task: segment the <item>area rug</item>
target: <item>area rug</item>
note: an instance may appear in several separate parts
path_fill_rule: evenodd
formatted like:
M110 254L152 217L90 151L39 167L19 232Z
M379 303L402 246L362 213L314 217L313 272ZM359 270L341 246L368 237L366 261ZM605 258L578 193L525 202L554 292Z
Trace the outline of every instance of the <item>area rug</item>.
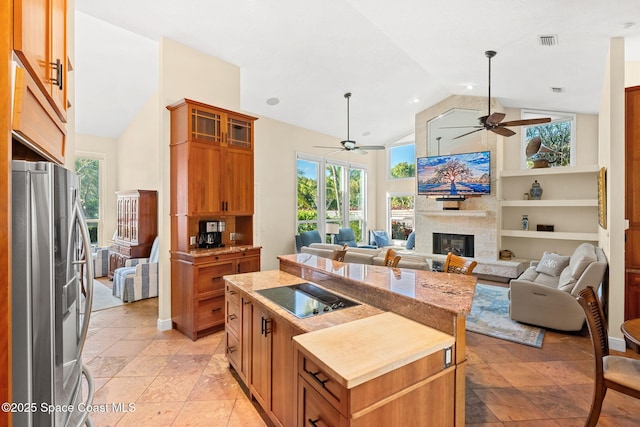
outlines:
M543 341L545 330L540 328L520 323L510 319L508 311L508 288L477 283L470 314L466 317L466 330L522 344L540 348Z
M122 301L122 300L112 295L112 290L108 287L96 280L93 281L94 287L93 285L94 294L93 292L92 312L94 312L118 306L125 304ZM82 303L84 305L84 299Z

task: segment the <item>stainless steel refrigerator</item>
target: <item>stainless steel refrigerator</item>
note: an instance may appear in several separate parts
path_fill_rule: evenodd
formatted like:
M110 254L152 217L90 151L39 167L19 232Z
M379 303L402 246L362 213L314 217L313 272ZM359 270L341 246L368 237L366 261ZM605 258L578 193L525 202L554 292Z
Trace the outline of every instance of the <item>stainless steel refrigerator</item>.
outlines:
M16 410L12 414L13 426L77 426L92 423L87 416L93 395L93 382L91 376L82 363L81 353L87 334L93 294L93 277L89 235L78 197L78 178L74 173L55 164L47 162L12 161L12 401Z

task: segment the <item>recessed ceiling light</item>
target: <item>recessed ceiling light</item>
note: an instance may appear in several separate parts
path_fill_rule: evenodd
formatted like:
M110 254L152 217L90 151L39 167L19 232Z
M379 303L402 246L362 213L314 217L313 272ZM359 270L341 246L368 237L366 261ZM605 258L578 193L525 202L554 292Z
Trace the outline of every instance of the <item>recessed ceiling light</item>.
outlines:
M414 103L419 103L420 101L420 99L416 97L417 98L413 98L411 102Z
M471 84L467 84L466 87L466 89L471 90L475 87Z
M269 105L273 106L278 104L280 102L278 98L276 97L272 97L268 99L267 99L266 103Z
M555 93L562 93L564 92L564 88L560 87L551 87L552 92Z
M368 136L372 133L370 131L366 131L362 133L362 136Z

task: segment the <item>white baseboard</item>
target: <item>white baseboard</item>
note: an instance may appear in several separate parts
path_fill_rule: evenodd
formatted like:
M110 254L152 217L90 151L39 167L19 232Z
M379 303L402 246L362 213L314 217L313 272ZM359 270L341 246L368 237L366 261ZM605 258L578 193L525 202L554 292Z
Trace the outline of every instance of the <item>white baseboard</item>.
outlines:
M625 340L621 338L609 337L608 340L609 348L613 350L624 352L626 351L626 345Z
M157 319L157 329L161 331L167 331L172 329L172 320L170 319Z

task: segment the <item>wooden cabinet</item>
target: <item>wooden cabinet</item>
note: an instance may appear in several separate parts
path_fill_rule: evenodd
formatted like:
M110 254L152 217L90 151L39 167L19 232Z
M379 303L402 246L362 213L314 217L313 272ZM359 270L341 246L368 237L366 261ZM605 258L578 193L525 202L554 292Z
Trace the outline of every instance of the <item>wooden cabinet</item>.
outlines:
M260 260L260 248L237 250L225 253L222 249L216 254L195 257L181 253L173 253L171 261L171 287L172 295L171 304L172 320L175 328L189 337L193 340L218 330L225 324L225 320L229 314L228 302L225 302L225 286L223 276L242 272L255 271L259 270ZM233 307L231 313L238 317L241 309ZM235 337L240 338L237 333Z
M253 165L253 123L257 118L185 99L177 103L167 107L171 112L171 168L172 182L171 193L175 195L171 201L171 213L181 215L253 215Z
M66 74L67 68L66 39L66 0L14 0L14 49L23 66L27 69L45 95L50 101L56 113L61 120L66 122Z
M226 302L227 312L225 328L226 336L226 352L228 360L250 391L251 395L261 406L275 425L282 426L291 426L295 423L294 416L295 407L292 403L295 398L295 387L294 352L292 342L292 336L302 333L298 329L260 304L256 303L247 295L227 283Z
M114 269L124 266L126 260L130 258L148 258L157 233L157 192L146 190L130 190L128 191L117 192L117 233L116 240L110 245L109 268L109 278L113 278Z
M67 61L66 46L66 0L13 0L13 50L18 61L15 71L13 100L12 129L18 136L14 157L32 160L50 160L60 164L64 164L66 144L66 110L67 106L66 87Z
M625 217L629 222L629 226L625 233L625 265L626 273L625 296L625 320L636 318L640 317L640 176L637 172L640 168L640 86L626 88L625 117L625 145L626 151L625 155L626 167Z

